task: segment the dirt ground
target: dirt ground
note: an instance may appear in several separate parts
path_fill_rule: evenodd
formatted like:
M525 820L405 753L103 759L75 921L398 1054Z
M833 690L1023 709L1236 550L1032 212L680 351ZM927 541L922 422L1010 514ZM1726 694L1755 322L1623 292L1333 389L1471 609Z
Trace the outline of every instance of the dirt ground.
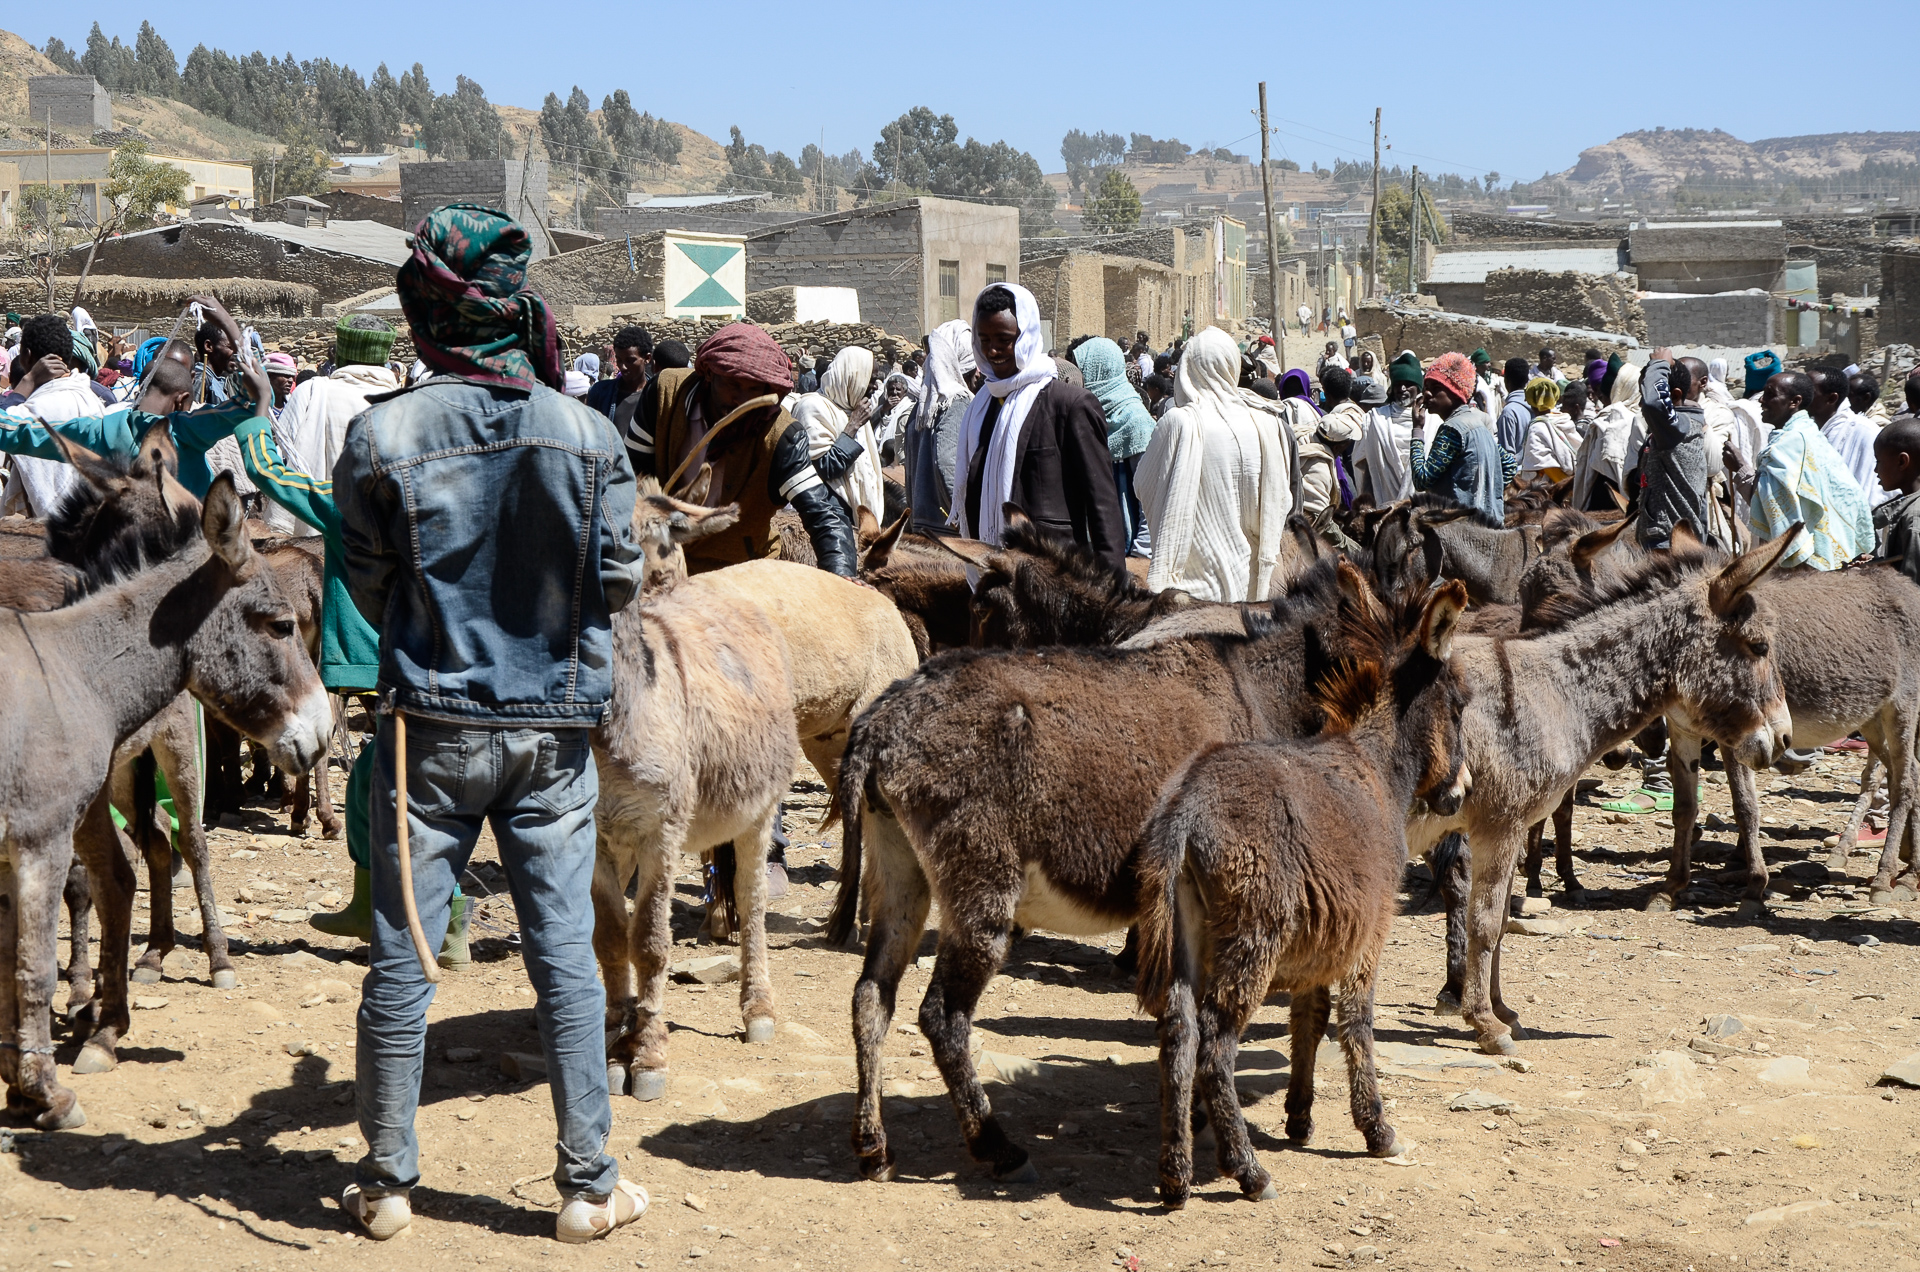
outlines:
M1158 1117L1154 1035L1103 945L1031 934L983 1001L975 1036L997 1112L1032 1153L1043 1183L1008 1189L968 1160L914 1019L932 959L909 973L889 1047L886 1116L903 1168L898 1183L860 1181L848 1143L853 1073L847 1009L858 957L821 946L839 847L813 832L819 784L795 783L791 891L769 919L781 1029L772 1045L744 1044L733 985L673 984L672 1085L662 1102L616 1098L612 1151L654 1197L650 1214L605 1242L574 1249L551 1241L553 1121L545 1083L509 1079L501 1055L539 1050L508 899L482 901L473 965L447 978L432 1009L420 1128L424 1171L411 1233L385 1246L355 1238L334 1201L363 1147L351 1113L354 1019L363 954L299 921L308 907L331 908L350 878L342 844L286 837L286 818L261 806L213 837L221 901L234 917L242 987L213 991L196 948L175 951L164 984L135 986L134 1028L114 1073L71 1078L91 1120L72 1133L14 1133L0 1156L0 1272L50 1268L413 1269L421 1266L818 1268L1571 1267L1597 1272L1737 1266L1914 1268L1918 1091L1876 1085L1884 1069L1920 1049L1913 993L1917 905L1870 910L1862 883L1873 861L1856 855L1845 879L1824 880L1822 839L1844 820L1859 762L1833 755L1799 778L1762 777L1769 860L1792 868L1767 919L1735 922L1735 894L1709 886L1679 915L1640 914L1666 831L1652 815L1617 824L1589 802L1626 792L1636 771L1599 771L1576 816L1578 863L1595 905L1546 913L1564 932L1506 937L1505 986L1529 1031L1515 1068L1476 1054L1457 1021L1430 1010L1442 974L1443 923L1422 866L1412 869L1379 994L1382 1084L1393 1122L1417 1145L1401 1163L1369 1159L1347 1116L1345 1071L1331 1047L1319 1057L1317 1139L1304 1151L1284 1147L1285 1012L1263 1008L1241 1052L1240 1083L1256 1145L1281 1194L1253 1204L1210 1170L1184 1213L1165 1213L1154 1192ZM689 866L676 907L676 964L716 953L695 944L697 884ZM1731 849L1731 831L1710 829L1699 853L1711 873ZM470 890L501 888L484 839ZM1708 773L1706 810L1731 817L1722 774ZM1710 1042L1704 1022L1726 1012L1745 1027Z

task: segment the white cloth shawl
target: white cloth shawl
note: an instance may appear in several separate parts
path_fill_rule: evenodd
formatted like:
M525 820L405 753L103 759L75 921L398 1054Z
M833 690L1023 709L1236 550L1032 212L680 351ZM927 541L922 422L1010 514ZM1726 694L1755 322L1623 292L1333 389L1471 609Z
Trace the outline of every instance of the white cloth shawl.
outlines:
M979 293L983 297L995 289L1007 291L1015 300L1014 314L1019 330L1015 348L1016 374L1006 379L999 378L984 355L977 336L983 318L976 298L972 327L972 351L977 368L986 376L985 390L972 399L963 423L956 467L953 522L964 536L998 546L1004 530L1004 505L1011 497L1021 439L1027 414L1043 387L1057 377L1057 367L1044 346L1036 300L1028 290L1015 284L991 283ZM978 525L969 524L964 489L991 399L1005 400L985 457Z
M1292 503L1288 467L1277 429L1263 426L1240 400L1237 387L1241 355L1230 335L1210 326L1187 343L1180 364L1173 405L1162 418L1134 476L1154 538L1147 585L1156 590L1179 586L1201 600L1237 601L1265 598Z
M1645 426L1640 407L1640 366L1628 362L1618 370L1609 405L1601 411L1585 435L1576 457L1575 479L1570 506L1584 511L1597 477L1606 477L1625 497L1624 480L1630 465L1636 462L1640 442L1645 437Z
M873 371L873 355L869 350L849 344L835 356L821 380L819 392L800 396L791 409L794 418L806 428L810 458L817 461L834 443L845 428L851 408L864 399ZM884 517L884 484L877 440L870 420L853 434L863 450L842 475L828 484L855 515L864 505L877 520Z
M47 518L78 478L73 468L63 462L21 455L13 457L13 473L0 500L7 512L25 511L29 516ZM103 405L91 389L88 376L78 369L66 377L39 386L24 402L26 409L43 422L61 422L82 417L99 418L104 414Z
M344 448L344 436L351 420L367 409L369 396L396 391L400 380L385 365L353 364L337 367L328 377L313 377L293 389L272 430L284 464L312 476L327 480ZM269 499L263 520L278 533L302 538L321 533Z

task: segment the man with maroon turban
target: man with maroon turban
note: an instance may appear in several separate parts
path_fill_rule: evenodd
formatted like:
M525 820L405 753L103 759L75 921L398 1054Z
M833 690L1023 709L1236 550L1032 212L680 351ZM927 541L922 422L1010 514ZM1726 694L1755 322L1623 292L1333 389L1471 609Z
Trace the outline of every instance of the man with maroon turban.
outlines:
M711 506L739 503L742 516L731 530L688 542L684 549L690 574L777 554L780 542L770 520L783 505L791 504L801 518L821 568L848 578L856 576L858 559L853 529L844 508L819 476L809 452L807 433L778 403L793 388L790 359L762 328L742 321L722 327L699 346L692 368L664 369L642 392L626 436L636 476L653 476L663 484L684 487L703 463L712 466L712 479L706 502ZM858 457L859 441L843 436L833 445L853 449L848 459Z

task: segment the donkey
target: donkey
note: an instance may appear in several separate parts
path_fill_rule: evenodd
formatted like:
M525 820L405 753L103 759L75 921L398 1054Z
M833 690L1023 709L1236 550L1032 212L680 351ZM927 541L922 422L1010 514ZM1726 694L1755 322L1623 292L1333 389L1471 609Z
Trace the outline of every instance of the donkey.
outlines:
M1191 637L1137 649L964 650L938 655L883 694L855 723L842 764L840 793L847 872L828 929L829 940L844 941L854 926L855 887L867 843L873 847L864 882L872 923L852 1010L860 1088L852 1144L867 1178L891 1180L897 1169L880 1117L881 1052L901 975L913 956L935 895L941 906L938 954L919 1020L953 1099L969 1151L1002 1179L1036 1178L1026 1151L1010 1141L994 1119L969 1055L970 1020L981 991L1003 963L1015 925L1087 936L1126 928L1139 910L1136 847L1161 785L1196 748L1214 742L1311 735L1323 725L1324 709L1308 690L1345 650L1341 614L1369 593L1353 567L1326 561L1305 575L1267 617L1245 619L1244 635Z
M1757 592L1777 613L1772 648L1798 748L1814 749L1858 730L1885 769L1891 807L1886 842L1869 894L1876 904L1888 903L1903 843L1912 851L1920 764L1915 755L1916 726L1920 726L1920 588L1889 564L1832 572L1809 570L1776 571ZM1668 877L1649 899L1648 910L1669 911L1689 883L1701 740L1698 722L1670 713L1671 761L1674 780L1674 854ZM1752 767L1729 762L1726 770L1747 877L1737 916L1754 917L1762 912L1769 875L1759 840L1757 797ZM1835 631L1848 633L1844 647L1832 640Z
M77 842L82 845L101 918L103 1006L100 1025L84 1046L110 1056L128 1026L126 961L132 905L132 872L113 831L104 790L116 748L185 689L248 735L269 739L278 760L291 770L303 770L323 754L332 722L325 692L298 636L291 609L245 538L242 507L229 476L215 480L204 508L174 480L158 451L149 449L137 480L150 480L175 515L169 527L137 544L144 569L69 608L17 616L0 630L0 797L0 852L0 1069L12 1111L32 1114L44 1130L77 1126L86 1120L76 1096L57 1079L49 1030L59 896ZM65 450L87 484L97 490L135 478L133 469L70 445Z
M1277 1195L1252 1150L1233 1081L1238 1038L1272 986L1291 990L1292 1065L1286 1105L1288 1138L1297 1145L1311 1140L1316 1053L1339 987L1339 1033L1348 1064L1352 1115L1373 1156L1389 1157L1401 1150L1394 1129L1384 1121L1373 1057L1373 986L1406 860L1405 822L1417 800L1444 814L1457 810L1472 781L1459 756L1464 693L1448 664L1454 625L1467 600L1464 584L1444 584L1398 625L1378 606L1355 606L1353 645L1374 645L1371 657L1347 661L1315 690L1327 713L1327 731L1312 739L1222 744L1204 748L1169 781L1144 833L1139 870L1142 894L1140 1002L1159 1019L1162 1114L1160 1193L1169 1208L1184 1207L1191 1186L1193 1110L1202 1104L1215 1129L1220 1167L1250 1198L1269 1199Z
M1449 831L1466 830L1472 842L1467 958L1461 1012L1485 1052L1512 1054L1519 1019L1501 999L1498 957L1514 872L1529 826L1547 814L1590 763L1662 714L1687 720L1738 759L1766 765L1789 743L1792 727L1769 646L1779 621L1776 610L1756 586L1801 529L1797 527L1721 567L1688 552L1650 558L1615 589L1567 600L1562 623L1527 639L1461 637L1454 656L1471 694L1463 724L1466 761L1475 775L1475 787L1457 815L1417 818L1409 832L1409 844L1422 851Z
M741 1008L749 1043L765 1043L775 1032L774 999L765 951L766 863L776 816L799 755L788 650L778 627L760 605L732 596L700 576L644 596L613 616L615 690L607 719L593 735L600 782L593 898L595 949L607 990L609 1091L651 1100L665 1093L668 1031L664 1013L673 877L683 850L701 852L726 842L740 844L733 881L742 916ZM632 526L654 569L669 577L680 544L730 528L739 518L738 504L707 510L645 492L636 502ZM629 918L625 893L637 877L636 907Z
M1424 554L1419 528L1425 526L1436 530L1443 551L1442 576L1463 580L1476 604L1503 604L1517 601L1520 578L1529 563L1541 555L1543 532L1539 524L1510 528L1437 495L1417 494L1403 503L1404 513L1395 516L1392 510L1377 523L1373 545L1376 574L1385 579L1392 563Z
M964 566L936 540L905 532L911 516L911 508L883 529L864 506L859 509L860 579L896 604L921 660L943 649L964 647L970 643L970 608L973 592Z

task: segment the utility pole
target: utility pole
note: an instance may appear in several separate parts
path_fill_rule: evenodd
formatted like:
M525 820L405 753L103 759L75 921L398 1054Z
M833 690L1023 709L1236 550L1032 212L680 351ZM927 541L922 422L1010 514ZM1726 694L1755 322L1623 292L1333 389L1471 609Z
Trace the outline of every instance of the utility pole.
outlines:
M46 213L48 248L47 272L48 306L50 311L55 308L55 276L56 264L55 235L53 219L53 198L54 188L51 176L51 107L47 112L45 151L46 183Z
M1263 81L1259 83L1259 120L1261 132L1261 173L1262 177L1266 236L1266 254L1271 332L1276 340L1282 339L1285 329L1280 311L1277 272L1277 241L1269 153L1269 135L1267 121L1267 83Z
M1367 294L1370 299L1377 294L1377 261L1379 241L1379 204L1381 184L1381 108L1376 106L1373 134L1373 160L1372 201L1370 213Z
M1418 169L1416 165L1411 168L1410 188L1409 294L1417 294L1417 272L1420 214L1421 210L1418 180Z
M269 158L269 207L275 202L277 167L277 155L270 153Z

